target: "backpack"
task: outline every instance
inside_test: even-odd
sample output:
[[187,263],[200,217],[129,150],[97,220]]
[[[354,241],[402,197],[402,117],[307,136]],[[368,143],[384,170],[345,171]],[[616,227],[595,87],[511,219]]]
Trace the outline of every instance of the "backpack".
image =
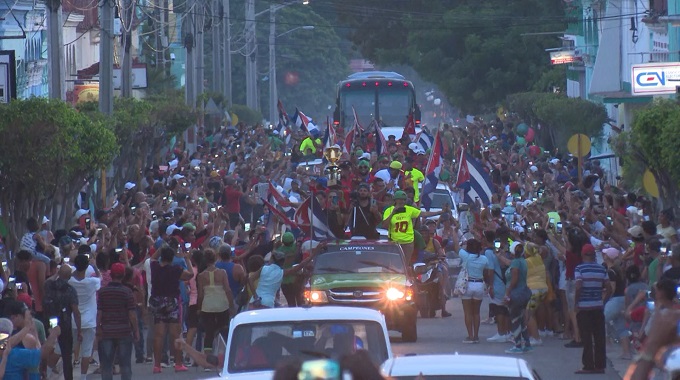
[[72,311],[71,308],[73,289],[66,281],[59,279],[46,281],[45,286],[45,293],[43,297],[43,310],[45,317],[59,317],[60,325],[63,326],[62,322],[68,321],[69,325]]

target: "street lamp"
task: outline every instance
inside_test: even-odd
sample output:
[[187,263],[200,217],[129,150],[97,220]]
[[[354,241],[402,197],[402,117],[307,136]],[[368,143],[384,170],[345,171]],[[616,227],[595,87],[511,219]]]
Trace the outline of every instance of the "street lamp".
[[278,117],[278,111],[277,107],[278,101],[277,79],[276,68],[276,39],[300,29],[305,30],[313,30],[314,26],[310,25],[300,26],[293,28],[276,36],[276,29],[274,15],[273,11],[270,15],[271,22],[270,25],[269,48],[269,98],[270,114],[269,119],[270,123],[274,124]]

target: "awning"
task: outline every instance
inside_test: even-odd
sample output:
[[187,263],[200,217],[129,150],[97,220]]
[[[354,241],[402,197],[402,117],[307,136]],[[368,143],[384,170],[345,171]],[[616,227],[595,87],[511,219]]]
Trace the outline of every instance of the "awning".
[[603,92],[593,93],[589,94],[591,100],[598,101],[605,104],[619,104],[623,103],[640,104],[645,104],[651,102],[653,98],[652,96],[632,96],[629,92],[621,91],[612,91],[610,92]]

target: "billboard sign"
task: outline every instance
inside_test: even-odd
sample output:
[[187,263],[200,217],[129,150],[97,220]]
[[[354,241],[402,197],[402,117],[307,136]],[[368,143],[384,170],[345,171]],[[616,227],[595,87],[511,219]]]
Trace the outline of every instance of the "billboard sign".
[[[134,64],[131,71],[132,79],[132,89],[142,89],[147,88],[147,69],[145,64]],[[122,69],[118,67],[114,67],[113,72],[113,85],[115,90],[120,90],[122,81]]]
[[551,65],[565,64],[577,62],[581,62],[583,59],[575,54],[577,53],[573,50],[563,50],[559,51],[550,52]]
[[669,62],[667,63],[649,63],[632,65],[631,74],[631,92],[633,96],[667,95],[676,93],[676,89],[680,84],[680,62]]

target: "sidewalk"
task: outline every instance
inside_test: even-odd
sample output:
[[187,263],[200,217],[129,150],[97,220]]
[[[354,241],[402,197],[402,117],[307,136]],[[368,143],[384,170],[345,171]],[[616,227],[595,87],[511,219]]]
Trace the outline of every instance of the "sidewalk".
[[608,341],[606,349],[607,349],[607,357],[609,362],[609,366],[617,372],[622,379],[626,371],[632,360],[624,360],[620,358],[622,351],[620,345]]

